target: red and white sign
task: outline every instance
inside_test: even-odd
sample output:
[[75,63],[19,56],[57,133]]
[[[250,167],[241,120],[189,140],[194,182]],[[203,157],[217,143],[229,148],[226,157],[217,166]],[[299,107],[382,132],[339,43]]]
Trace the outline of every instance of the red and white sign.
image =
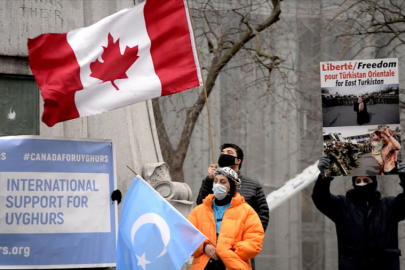
[[358,60],[342,61],[320,62],[321,87],[363,87],[381,85],[398,84],[398,60],[395,58],[391,58],[387,59],[380,59]]
[[50,127],[59,122],[80,117],[98,114],[138,102],[157,97],[172,94],[202,85],[202,80],[193,33],[186,0],[173,0],[169,1],[153,0],[148,0],[130,9],[126,9],[107,17],[93,25],[63,34],[44,34],[28,41],[29,60],[32,71],[38,84],[45,103],[42,121]]

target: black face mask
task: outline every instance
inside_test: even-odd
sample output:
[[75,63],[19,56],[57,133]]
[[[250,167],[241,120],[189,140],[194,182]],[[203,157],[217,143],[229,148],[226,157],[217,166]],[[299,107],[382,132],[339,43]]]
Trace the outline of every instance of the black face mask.
[[363,186],[359,186],[354,184],[353,186],[356,193],[356,195],[358,195],[360,199],[367,200],[371,199],[374,195],[376,190],[377,190],[377,182],[375,181],[371,182],[373,183],[369,183]]
[[235,161],[236,157],[231,155],[225,154],[221,154],[218,160],[218,165],[221,167],[229,167],[235,165]]

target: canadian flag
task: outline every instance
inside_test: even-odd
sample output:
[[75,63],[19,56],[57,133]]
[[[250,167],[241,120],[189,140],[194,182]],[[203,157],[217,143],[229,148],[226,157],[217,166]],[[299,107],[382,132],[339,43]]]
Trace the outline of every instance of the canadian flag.
[[130,9],[126,9],[105,18],[91,26],[74,30],[64,34],[44,34],[28,41],[29,61],[32,71],[41,91],[44,102],[44,112],[41,120],[50,127],[59,122],[80,117],[94,115],[148,99],[172,94],[202,85],[202,78],[195,45],[193,32],[186,0],[148,0]]

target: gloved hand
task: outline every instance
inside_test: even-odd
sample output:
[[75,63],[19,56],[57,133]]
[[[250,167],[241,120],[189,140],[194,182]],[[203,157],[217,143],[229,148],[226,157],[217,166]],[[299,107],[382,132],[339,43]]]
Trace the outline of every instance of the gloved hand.
[[118,190],[114,190],[111,195],[111,200],[114,202],[116,199],[118,205],[121,201],[122,197],[121,191],[117,189]]
[[329,169],[330,165],[330,159],[326,156],[321,156],[319,159],[319,161],[317,166],[319,170],[321,175],[324,176],[325,176],[325,171]]
[[404,189],[405,187],[405,163],[398,163],[397,167],[400,180],[400,184]]

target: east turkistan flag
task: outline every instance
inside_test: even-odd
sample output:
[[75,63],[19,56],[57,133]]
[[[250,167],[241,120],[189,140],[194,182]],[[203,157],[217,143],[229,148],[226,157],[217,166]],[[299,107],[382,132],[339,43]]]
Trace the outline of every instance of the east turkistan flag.
[[124,198],[119,224],[116,263],[117,270],[179,270],[195,251],[204,241],[207,238],[199,231],[169,203],[148,184],[144,180],[137,176],[132,183]]

